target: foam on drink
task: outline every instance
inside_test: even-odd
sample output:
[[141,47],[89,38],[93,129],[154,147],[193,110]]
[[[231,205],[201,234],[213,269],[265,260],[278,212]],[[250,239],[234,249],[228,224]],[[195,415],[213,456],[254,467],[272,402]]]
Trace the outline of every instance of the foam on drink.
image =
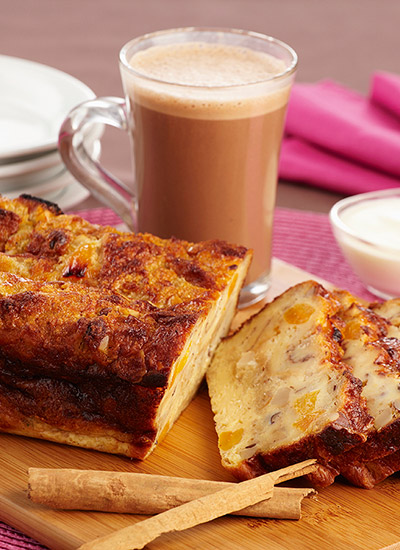
[[155,46],[138,52],[130,59],[130,65],[141,73],[149,77],[167,82],[184,85],[210,87],[248,84],[266,80],[285,70],[285,63],[265,53],[242,47],[224,44],[197,42],[187,42],[183,44],[172,44],[164,46]]
[[[163,46],[155,46],[136,53],[129,61],[133,69],[150,80],[135,81],[137,100],[144,104],[155,103],[160,111],[178,113],[177,109],[183,110],[181,115],[193,118],[206,118],[210,117],[231,118],[260,114],[286,104],[289,90],[287,84],[271,82],[273,78],[285,71],[285,62],[265,53],[242,47],[225,44],[213,44],[197,42],[189,42],[181,44],[171,44]],[[265,82],[270,80],[268,96],[265,93]],[[256,85],[262,83],[262,87]]]

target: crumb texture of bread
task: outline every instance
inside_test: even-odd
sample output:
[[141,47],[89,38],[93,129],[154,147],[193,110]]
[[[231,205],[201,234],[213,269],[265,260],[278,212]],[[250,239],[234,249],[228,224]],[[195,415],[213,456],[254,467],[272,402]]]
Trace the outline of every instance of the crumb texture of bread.
[[[362,385],[353,375],[343,360],[343,351],[339,344],[342,336],[333,319],[341,303],[320,285],[311,280],[289,289],[241,326],[236,333],[224,339],[218,347],[207,373],[207,380],[223,465],[241,480],[309,458],[316,458],[328,466],[333,457],[365,441],[371,418],[367,411],[365,399],[361,395]],[[323,471],[326,478],[329,466]]]
[[161,239],[148,234],[134,234],[92,224],[77,216],[63,214],[57,206],[28,196],[12,200],[0,196],[0,430],[141,458],[145,458],[165,435],[196,392],[218,343],[228,332],[252,255],[245,248],[216,240],[196,244],[176,239]]

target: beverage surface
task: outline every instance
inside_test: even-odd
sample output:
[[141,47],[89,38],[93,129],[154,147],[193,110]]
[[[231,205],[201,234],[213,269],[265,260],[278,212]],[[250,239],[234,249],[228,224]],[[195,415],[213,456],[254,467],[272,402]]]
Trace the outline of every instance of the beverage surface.
[[164,113],[193,118],[221,119],[226,118],[239,118],[258,115],[278,109],[286,104],[289,91],[289,83],[287,78],[273,80],[275,76],[284,72],[286,66],[284,62],[266,53],[227,44],[212,44],[196,42],[189,42],[152,47],[135,53],[130,60],[130,64],[135,71],[147,78],[139,78],[126,72],[126,81],[127,95],[135,97],[135,102]]
[[243,47],[224,44],[197,42],[188,42],[181,44],[172,44],[161,46],[155,46],[138,52],[131,58],[130,63],[135,70],[151,78],[182,85],[203,86],[208,87],[240,85],[264,81],[284,72],[286,66],[284,62],[268,54]]

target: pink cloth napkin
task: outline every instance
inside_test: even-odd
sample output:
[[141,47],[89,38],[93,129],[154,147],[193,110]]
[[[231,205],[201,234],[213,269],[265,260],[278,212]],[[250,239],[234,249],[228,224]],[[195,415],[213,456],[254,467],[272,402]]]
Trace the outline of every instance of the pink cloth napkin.
[[400,186],[400,77],[389,73],[377,72],[372,77],[369,98],[330,80],[312,84],[298,84],[294,86],[289,104],[280,163],[280,178],[309,184],[345,194],[352,194]]

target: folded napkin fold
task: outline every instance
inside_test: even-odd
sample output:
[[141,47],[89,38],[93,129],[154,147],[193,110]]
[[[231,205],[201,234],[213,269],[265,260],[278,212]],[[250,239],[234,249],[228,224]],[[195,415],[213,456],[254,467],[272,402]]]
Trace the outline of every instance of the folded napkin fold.
[[400,186],[400,77],[389,73],[377,72],[372,77],[369,98],[330,80],[319,82],[315,84],[296,84],[293,89],[289,104],[285,129],[285,134],[282,145],[279,176],[283,179],[302,182],[346,194],[351,194]]

